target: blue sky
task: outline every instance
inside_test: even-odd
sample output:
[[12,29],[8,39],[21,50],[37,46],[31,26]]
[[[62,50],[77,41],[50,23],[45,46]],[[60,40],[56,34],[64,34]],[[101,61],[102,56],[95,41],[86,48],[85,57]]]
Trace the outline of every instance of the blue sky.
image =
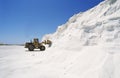
[[58,26],[65,23],[69,18],[75,14],[80,13],[78,12],[83,12],[95,6],[104,0],[0,0],[0,42],[7,43],[26,43],[24,42],[30,40],[33,38],[37,38],[41,39],[44,34],[52,33],[55,32]]

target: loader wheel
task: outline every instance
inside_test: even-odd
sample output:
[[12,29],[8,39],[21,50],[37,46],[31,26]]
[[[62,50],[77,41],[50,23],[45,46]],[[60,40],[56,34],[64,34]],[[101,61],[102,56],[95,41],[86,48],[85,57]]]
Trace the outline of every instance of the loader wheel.
[[40,46],[40,50],[43,51],[45,50],[45,46]]
[[28,50],[30,51],[34,51],[34,46],[33,45],[29,45]]

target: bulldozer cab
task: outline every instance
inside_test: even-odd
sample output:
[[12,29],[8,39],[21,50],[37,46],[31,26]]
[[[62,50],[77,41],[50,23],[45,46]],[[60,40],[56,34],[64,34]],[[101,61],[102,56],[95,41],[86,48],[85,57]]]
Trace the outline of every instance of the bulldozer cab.
[[38,38],[34,38],[34,42],[36,43],[40,43],[39,42]]
[[34,42],[33,43],[37,49],[39,46],[39,42],[38,38],[34,38]]

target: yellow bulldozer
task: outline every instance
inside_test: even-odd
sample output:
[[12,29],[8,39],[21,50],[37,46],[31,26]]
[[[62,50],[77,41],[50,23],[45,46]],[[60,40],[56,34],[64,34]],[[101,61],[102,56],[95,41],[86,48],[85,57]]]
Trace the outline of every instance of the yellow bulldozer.
[[25,44],[25,48],[28,48],[29,51],[34,51],[34,49],[40,49],[40,51],[44,51],[46,49],[44,45],[49,45],[50,48],[52,44],[52,41],[50,40],[44,40],[43,42],[39,43],[39,39],[38,38],[34,38],[33,41],[29,42],[26,42]]

